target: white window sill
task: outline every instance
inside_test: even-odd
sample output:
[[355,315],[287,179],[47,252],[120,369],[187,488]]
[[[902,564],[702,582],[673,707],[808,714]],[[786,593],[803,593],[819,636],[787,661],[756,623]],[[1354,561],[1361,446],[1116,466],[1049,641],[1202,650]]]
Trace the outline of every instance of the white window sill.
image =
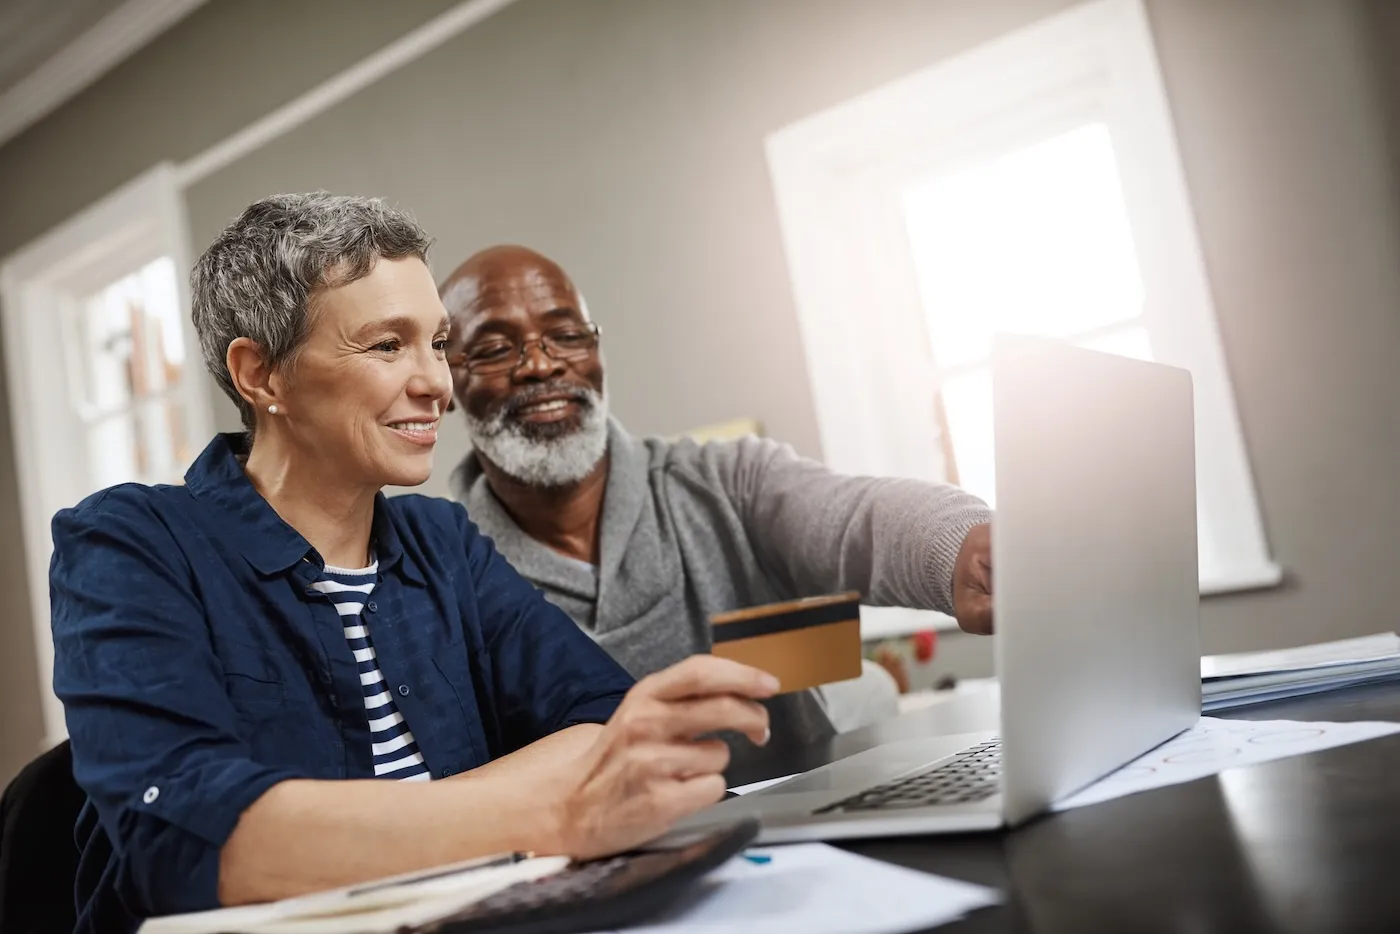
[[[874,641],[907,636],[923,630],[959,631],[956,618],[939,612],[893,607],[875,607],[861,606],[861,637],[863,641]],[[1258,567],[1238,569],[1232,572],[1201,579],[1200,590],[1202,597],[1261,590],[1279,586],[1284,578],[1283,569],[1274,563],[1269,563]]]
[[1240,568],[1229,572],[1202,578],[1200,585],[1200,592],[1203,597],[1267,589],[1281,585],[1284,579],[1284,570],[1272,561],[1257,566]]
[[861,636],[863,641],[869,641],[906,636],[917,632],[931,629],[940,631],[959,630],[955,617],[938,612],[895,607],[875,607],[861,606]]

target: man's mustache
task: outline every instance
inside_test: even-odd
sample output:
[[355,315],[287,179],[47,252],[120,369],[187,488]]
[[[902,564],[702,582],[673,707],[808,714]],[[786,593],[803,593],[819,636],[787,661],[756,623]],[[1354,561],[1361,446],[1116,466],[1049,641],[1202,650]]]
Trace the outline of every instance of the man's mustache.
[[547,383],[528,386],[514,392],[499,403],[493,415],[508,419],[515,419],[523,408],[547,398],[566,398],[577,403],[584,408],[591,408],[595,403],[595,394],[587,388],[571,384],[555,383]]

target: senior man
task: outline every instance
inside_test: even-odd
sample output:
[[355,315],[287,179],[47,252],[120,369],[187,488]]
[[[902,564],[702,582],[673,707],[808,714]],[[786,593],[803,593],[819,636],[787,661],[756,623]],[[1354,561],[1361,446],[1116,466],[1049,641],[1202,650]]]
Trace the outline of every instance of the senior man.
[[[456,403],[463,411],[473,450],[453,473],[453,493],[517,569],[637,677],[711,648],[709,616],[737,608],[836,591],[859,590],[867,603],[937,610],[953,614],[968,632],[992,631],[990,536],[987,504],[955,487],[908,480],[840,476],[775,441],[755,438],[704,444],[635,438],[608,414],[599,330],[568,275],[555,262],[523,246],[497,246],[470,256],[439,288],[452,322],[448,350]],[[774,737],[808,742],[893,711],[894,692],[885,673],[871,665],[861,680],[776,697],[768,703]]]

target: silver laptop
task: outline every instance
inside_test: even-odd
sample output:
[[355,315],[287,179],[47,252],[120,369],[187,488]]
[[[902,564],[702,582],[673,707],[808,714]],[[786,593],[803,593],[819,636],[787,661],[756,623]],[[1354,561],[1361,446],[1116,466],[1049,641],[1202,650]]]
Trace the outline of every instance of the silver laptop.
[[764,843],[984,830],[1018,825],[1194,724],[1200,714],[1197,535],[1192,387],[1189,374],[1179,369],[1037,340],[1006,338],[995,347],[993,382],[997,509],[993,526],[995,661],[1002,694],[999,733],[965,734],[885,744],[755,793],[717,804],[677,827],[680,835],[744,815],[760,816]]

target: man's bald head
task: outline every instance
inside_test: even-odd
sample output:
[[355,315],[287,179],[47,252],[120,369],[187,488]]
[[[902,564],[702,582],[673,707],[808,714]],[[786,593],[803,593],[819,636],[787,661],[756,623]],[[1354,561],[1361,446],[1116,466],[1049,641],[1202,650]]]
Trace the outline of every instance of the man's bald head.
[[461,264],[440,286],[439,293],[451,319],[447,356],[452,369],[455,402],[462,409],[474,447],[485,460],[510,476],[534,486],[563,486],[580,481],[598,466],[606,450],[607,418],[603,367],[597,344],[598,329],[590,323],[581,297],[561,266],[539,253],[523,246],[496,246],[478,252]]
[[516,304],[528,308],[538,308],[543,304],[574,308],[587,320],[587,310],[582,298],[565,271],[555,262],[537,251],[519,245],[499,245],[484,249],[472,255],[454,270],[440,286],[440,296],[456,327],[467,327],[474,314]]

